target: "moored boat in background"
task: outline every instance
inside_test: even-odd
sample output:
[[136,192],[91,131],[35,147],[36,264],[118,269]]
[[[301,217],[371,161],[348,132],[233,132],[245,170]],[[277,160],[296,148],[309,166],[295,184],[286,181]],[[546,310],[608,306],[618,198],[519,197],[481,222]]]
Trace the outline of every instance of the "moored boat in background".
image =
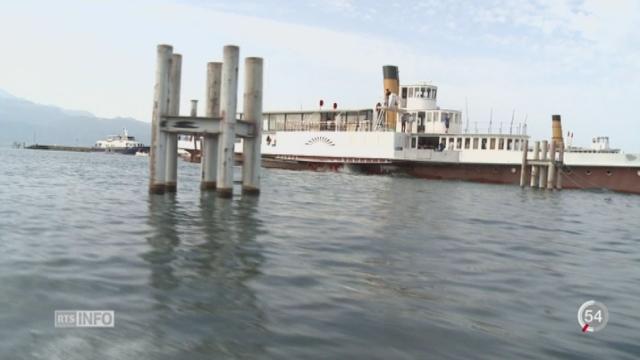
[[[477,122],[470,130],[468,118],[464,125],[461,111],[440,108],[437,103],[438,87],[424,82],[400,86],[398,68],[394,66],[383,66],[385,98],[370,109],[289,111],[263,112],[262,149],[263,166],[304,170],[336,170],[347,167],[351,170],[376,174],[402,173],[421,178],[470,181],[505,184],[520,184],[523,151],[532,152],[527,133],[527,124],[510,124],[508,131],[489,122],[485,132],[479,131]],[[571,146],[572,135],[565,143],[559,115],[553,115],[553,139],[565,150],[560,169],[564,188],[585,189],[606,189],[640,194],[640,154],[627,154],[617,149],[610,149],[608,136],[593,138],[592,147],[587,149]],[[189,152],[191,161],[198,161],[201,146],[198,138],[193,136],[179,144],[182,149]],[[236,153],[242,153],[242,144],[238,141],[235,148]]]
[[149,152],[149,147],[136,140],[134,136],[129,135],[126,129],[123,129],[123,133],[119,135],[110,135],[104,140],[96,141],[95,148],[108,153],[119,153],[133,155],[139,152]]

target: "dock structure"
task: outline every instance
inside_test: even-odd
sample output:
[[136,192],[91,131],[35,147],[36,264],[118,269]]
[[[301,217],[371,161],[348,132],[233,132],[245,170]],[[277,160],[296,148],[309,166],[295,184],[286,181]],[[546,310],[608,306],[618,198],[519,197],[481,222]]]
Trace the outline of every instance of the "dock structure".
[[171,45],[158,45],[152,123],[152,140],[150,150],[150,173],[149,192],[154,193],[175,192],[177,188],[177,135],[184,134],[204,137],[204,149],[202,153],[201,190],[216,190],[220,197],[231,197],[233,185],[234,144],[237,136],[244,139],[242,182],[243,193],[259,194],[261,140],[263,69],[263,59],[255,57],[245,58],[244,120],[236,120],[238,89],[239,51],[238,46],[228,45],[223,48],[223,63],[215,62],[207,64],[205,116],[200,118],[197,114],[197,100],[192,100],[190,116],[181,116],[179,111],[182,56],[174,53]]
[[[559,190],[562,189],[562,169],[564,158],[564,141],[553,138],[550,143],[546,140],[535,142],[532,153],[532,159],[529,159],[529,150],[528,141],[524,141],[521,169],[520,186],[524,187],[529,183],[530,187],[551,190],[555,189]],[[554,121],[561,117],[558,115],[553,115]],[[531,177],[527,182],[527,173]],[[527,172],[529,166],[531,170]]]

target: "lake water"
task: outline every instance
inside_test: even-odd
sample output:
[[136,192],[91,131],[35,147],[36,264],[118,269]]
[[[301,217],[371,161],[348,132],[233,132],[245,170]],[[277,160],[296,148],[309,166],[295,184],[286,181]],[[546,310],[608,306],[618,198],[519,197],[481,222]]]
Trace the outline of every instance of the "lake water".
[[[572,191],[548,192],[516,187],[339,173],[296,172],[264,169],[260,198],[237,196],[230,200],[199,192],[199,166],[180,162],[178,195],[148,195],[147,158],[115,155],[0,149],[0,359],[370,359],[489,358],[636,359],[640,354],[640,196],[603,192]],[[115,327],[106,329],[54,328],[55,309],[115,310]],[[611,315],[606,329],[596,333],[581,333],[577,320],[578,306],[591,298],[606,304]]]

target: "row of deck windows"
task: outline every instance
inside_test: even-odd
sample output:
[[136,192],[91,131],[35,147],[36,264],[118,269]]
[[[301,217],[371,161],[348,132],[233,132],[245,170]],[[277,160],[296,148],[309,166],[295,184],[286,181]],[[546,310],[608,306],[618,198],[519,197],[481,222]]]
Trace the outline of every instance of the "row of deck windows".
[[458,112],[447,112],[438,110],[436,111],[432,111],[426,112],[422,111],[418,112],[408,113],[406,114],[411,117],[408,119],[412,121],[417,120],[419,125],[424,124],[426,118],[426,123],[435,122],[445,122],[445,119],[448,118],[452,124],[459,124],[462,122],[461,118],[461,114]]
[[450,137],[448,138],[441,138],[441,142],[445,142],[446,149],[455,150],[467,149],[496,150],[510,150],[517,151],[521,150],[522,143],[521,139],[501,138],[503,137],[498,138],[472,137]]
[[438,89],[424,86],[416,86],[414,87],[402,87],[402,92],[401,96],[403,99],[410,98],[419,98],[436,99],[437,91]]
[[413,137],[411,143],[411,148],[424,149],[435,149],[458,150],[466,149],[481,150],[496,150],[521,151],[524,141],[523,139],[484,137],[440,137],[437,143],[436,138],[426,137]]

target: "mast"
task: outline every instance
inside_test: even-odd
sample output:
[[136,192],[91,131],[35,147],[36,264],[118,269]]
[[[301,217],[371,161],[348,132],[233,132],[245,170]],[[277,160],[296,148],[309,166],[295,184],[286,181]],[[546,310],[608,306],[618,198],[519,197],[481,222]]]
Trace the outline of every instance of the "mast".
[[467,97],[465,97],[465,110],[466,118],[465,133],[468,133],[469,131],[469,113]]
[[509,134],[512,135],[513,126],[515,115],[515,109],[513,109],[512,116],[510,124],[510,129]]

